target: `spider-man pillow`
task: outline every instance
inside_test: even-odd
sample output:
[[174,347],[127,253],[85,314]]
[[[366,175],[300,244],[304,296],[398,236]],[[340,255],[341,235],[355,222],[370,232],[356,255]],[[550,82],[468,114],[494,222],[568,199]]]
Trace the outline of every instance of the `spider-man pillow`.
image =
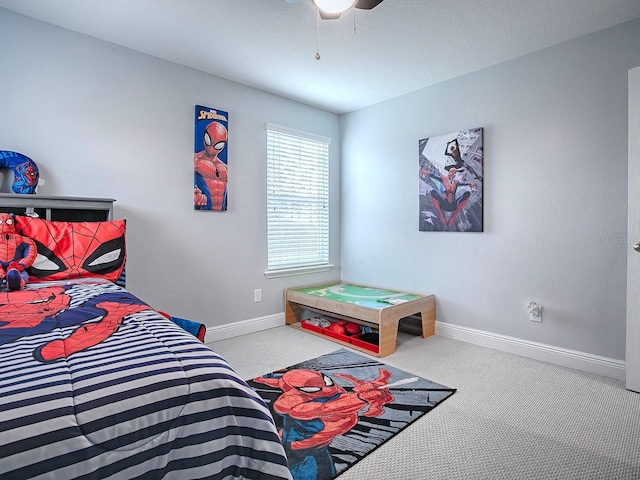
[[38,256],[33,265],[27,269],[30,282],[61,280],[92,277],[100,277],[116,283],[124,271],[126,253],[125,244],[125,220],[93,222],[73,222],[51,221],[23,216],[15,216],[16,232],[35,240]]

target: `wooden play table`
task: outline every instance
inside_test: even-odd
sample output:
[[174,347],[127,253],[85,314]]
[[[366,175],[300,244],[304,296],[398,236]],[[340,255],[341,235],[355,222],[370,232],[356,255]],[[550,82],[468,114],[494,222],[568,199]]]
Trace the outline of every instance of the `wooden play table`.
[[[299,327],[305,310],[352,322],[371,326],[379,331],[379,356],[383,357],[395,352],[398,327],[400,319],[417,314],[421,317],[422,337],[428,337],[435,334],[435,296],[395,291],[335,281],[323,284],[289,288],[285,289],[285,320],[288,325]],[[372,353],[348,342],[344,342],[331,338],[339,343],[348,343],[349,347]],[[305,329],[308,333],[322,334]]]

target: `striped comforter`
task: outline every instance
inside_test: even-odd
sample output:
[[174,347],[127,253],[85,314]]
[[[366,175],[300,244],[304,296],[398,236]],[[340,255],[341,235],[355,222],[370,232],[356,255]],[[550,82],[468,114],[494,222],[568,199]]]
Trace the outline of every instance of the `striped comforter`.
[[14,292],[0,292],[0,479],[127,479],[218,479],[231,478],[268,479],[291,478],[284,453],[270,413],[261,400],[221,357],[122,288],[108,281],[84,281],[27,285],[27,289]]

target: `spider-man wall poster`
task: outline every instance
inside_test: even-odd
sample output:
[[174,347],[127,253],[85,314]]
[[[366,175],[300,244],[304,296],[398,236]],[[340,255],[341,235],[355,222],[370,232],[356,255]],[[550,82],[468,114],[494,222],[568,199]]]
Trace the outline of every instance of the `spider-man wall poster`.
[[228,137],[228,112],[202,106],[196,105],[195,110],[194,174],[194,210],[227,211],[228,160],[227,155],[228,149],[227,145]]

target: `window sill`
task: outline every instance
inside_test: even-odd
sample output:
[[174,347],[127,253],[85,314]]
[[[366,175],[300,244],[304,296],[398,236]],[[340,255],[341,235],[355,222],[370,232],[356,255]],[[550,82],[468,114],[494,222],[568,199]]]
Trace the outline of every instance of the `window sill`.
[[290,276],[307,274],[312,273],[316,273],[329,271],[335,267],[332,263],[327,265],[314,266],[308,267],[294,268],[278,270],[269,271],[265,272],[266,279],[278,278]]

